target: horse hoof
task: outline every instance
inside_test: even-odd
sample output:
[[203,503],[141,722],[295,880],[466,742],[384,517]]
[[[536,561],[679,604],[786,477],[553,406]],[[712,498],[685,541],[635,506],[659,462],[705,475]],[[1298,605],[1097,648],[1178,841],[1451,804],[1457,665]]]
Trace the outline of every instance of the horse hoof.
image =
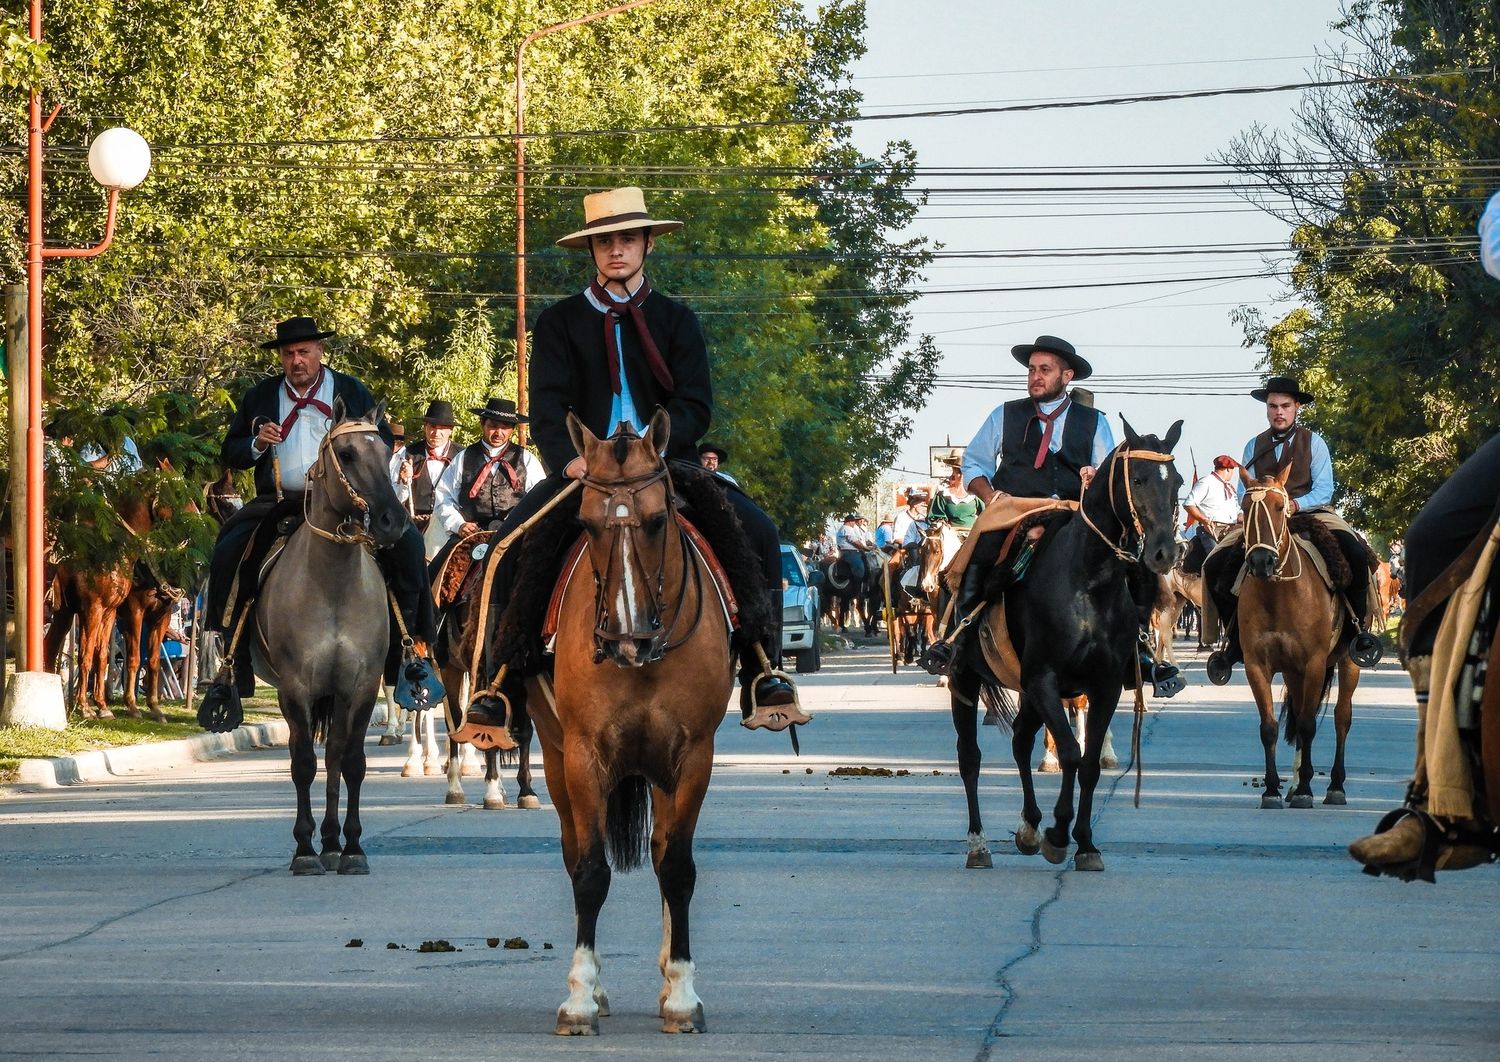
[[966,869],[993,869],[992,856],[988,850],[977,850],[969,852],[966,863]]
[[1324,802],[1325,805],[1343,806],[1347,804],[1346,796],[1343,790],[1330,788],[1327,792]]
[[1068,857],[1068,846],[1056,847],[1052,845],[1044,831],[1040,840],[1040,850],[1046,860],[1050,863],[1055,865],[1062,864]]
[[342,856],[337,869],[339,874],[361,876],[370,874],[367,856],[362,853],[350,853]]
[[138,708],[127,707],[123,710],[123,714],[132,719],[141,719],[141,714]]
[[389,734],[383,734],[379,739],[378,746],[385,747],[398,745],[401,743],[401,739],[395,735]]
[[598,1035],[599,1027],[597,1015],[585,1016],[569,1015],[560,1010],[555,1031],[558,1036],[589,1036]]
[[401,777],[406,778],[416,777],[420,775],[420,771],[415,765],[409,764],[405,764],[401,771]]
[[483,803],[483,807],[488,810],[502,810],[507,809],[508,805],[504,797],[502,796],[496,798],[486,797]]
[[290,869],[293,876],[315,876],[322,875],[327,871],[317,855],[304,855],[294,857]]
[[663,1015],[662,1033],[670,1034],[702,1033],[707,1030],[701,1003],[693,1008],[692,1012],[679,1016]]
[[1290,797],[1288,803],[1291,808],[1296,809],[1311,809],[1314,805],[1314,799],[1311,793],[1305,794],[1295,794]]
[[538,797],[532,793],[519,797],[517,805],[520,809],[527,810],[539,810],[542,806]]
[[[430,777],[443,776],[446,772],[444,768],[431,764],[427,764],[423,770],[423,775]],[[464,772],[466,775],[470,772]]]
[[163,723],[168,721],[167,715],[162,711],[158,709],[151,712],[150,717],[154,722]]
[[1107,770],[1113,770],[1119,768],[1119,761],[1117,756],[1113,754],[1101,755],[1100,764],[1101,768]]
[[111,720],[115,719],[115,716],[109,708],[103,707],[98,710],[97,715],[97,719],[102,720]]
[[339,870],[342,855],[341,851],[336,849],[331,849],[321,853],[318,858],[319,862],[324,869],[328,871]]
[[1014,835],[1015,845],[1022,854],[1029,856],[1035,856],[1040,850],[1038,832],[1035,828],[1023,822]]
[[1284,806],[1283,800],[1279,796],[1272,794],[1262,794],[1260,805],[1262,809],[1282,809]]
[[1102,872],[1104,868],[1102,854],[1096,851],[1090,852],[1079,852],[1074,855],[1074,871]]
[[463,793],[450,791],[445,796],[445,804],[450,806],[457,805],[461,805],[465,804],[465,797]]
[[1037,773],[1057,773],[1061,770],[1059,762],[1054,759],[1045,759],[1037,765]]

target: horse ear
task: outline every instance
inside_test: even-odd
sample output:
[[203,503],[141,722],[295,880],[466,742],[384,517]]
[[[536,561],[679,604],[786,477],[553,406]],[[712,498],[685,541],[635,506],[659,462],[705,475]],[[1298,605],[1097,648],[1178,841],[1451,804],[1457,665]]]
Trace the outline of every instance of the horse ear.
[[386,400],[383,398],[378,401],[369,418],[372,422],[378,425],[386,418],[386,413],[387,405]]
[[1251,487],[1255,486],[1255,481],[1247,469],[1242,465],[1238,466],[1239,475],[1243,484],[1247,487]]
[[664,408],[658,406],[652,416],[647,431],[647,437],[656,451],[664,457],[670,437],[670,416]]
[[1173,423],[1163,441],[1163,448],[1165,452],[1171,453],[1180,437],[1183,421],[1179,420]]
[[591,443],[597,443],[598,439],[570,410],[567,415],[567,426],[570,438],[579,456],[583,456],[587,447]]
[[1290,476],[1292,469],[1292,465],[1289,461],[1285,468],[1275,476],[1275,481],[1278,486],[1284,488]]
[[1122,414],[1121,419],[1125,435],[1126,441],[1133,444],[1141,438],[1139,434],[1135,431],[1126,418]]
[[333,423],[337,424],[346,419],[347,413],[347,408],[342,396],[336,394],[332,405]]

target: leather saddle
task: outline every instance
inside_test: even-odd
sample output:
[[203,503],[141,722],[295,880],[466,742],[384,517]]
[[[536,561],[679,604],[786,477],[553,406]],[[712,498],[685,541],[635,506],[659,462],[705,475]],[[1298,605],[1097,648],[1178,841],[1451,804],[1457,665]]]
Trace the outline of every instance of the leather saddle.
[[436,607],[444,609],[466,598],[482,575],[483,567],[482,560],[499,536],[499,531],[481,531],[462,539],[448,554],[433,583],[433,590]]

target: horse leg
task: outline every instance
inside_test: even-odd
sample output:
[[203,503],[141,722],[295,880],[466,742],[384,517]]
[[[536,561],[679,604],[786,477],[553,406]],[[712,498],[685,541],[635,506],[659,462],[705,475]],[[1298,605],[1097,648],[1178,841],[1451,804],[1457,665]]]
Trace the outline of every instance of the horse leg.
[[325,741],[325,812],[321,825],[321,844],[320,861],[325,870],[339,869],[341,855],[339,809],[344,759],[349,740],[346,717],[338,711],[339,705],[330,706]]
[[1058,691],[1055,676],[1043,671],[1028,684],[1024,696],[1052,735],[1056,744],[1058,760],[1062,770],[1061,786],[1054,810],[1054,824],[1044,831],[1041,841],[1042,853],[1051,863],[1061,863],[1066,859],[1069,842],[1069,827],[1073,818],[1073,787],[1081,755],[1081,749],[1071,729]]
[[160,675],[163,645],[170,616],[170,610],[159,610],[152,618],[146,645],[145,683],[148,711],[153,721],[166,722],[166,716],[160,706]]
[[1359,680],[1360,669],[1345,655],[1338,663],[1338,690],[1334,713],[1336,744],[1335,756],[1330,773],[1330,780],[1324,803],[1337,806],[1346,804],[1345,785],[1345,748],[1347,736],[1352,722],[1352,699]]
[[317,772],[316,754],[310,728],[307,723],[308,714],[300,706],[290,706],[286,697],[282,695],[282,711],[289,725],[289,746],[292,778],[296,792],[297,808],[293,831],[296,846],[290,869],[294,875],[322,875],[324,868],[311,844],[314,822],[311,806],[310,791]]
[[420,732],[423,764],[423,773],[427,776],[438,776],[444,774],[444,766],[441,761],[436,736],[436,727],[435,710],[431,709],[416,714],[414,725],[414,747],[416,743],[416,735]]
[[396,709],[397,718],[401,720],[398,724],[398,733],[404,736],[407,718],[411,725],[411,735],[408,743],[407,754],[401,772],[402,778],[417,777],[423,775],[421,732],[421,717],[420,713]]
[[125,706],[124,713],[132,718],[140,718],[136,685],[136,679],[140,669],[142,643],[141,632],[144,619],[144,611],[138,599],[132,593],[120,607],[118,614],[124,652],[124,661],[121,678],[121,682]]
[[1036,799],[1030,764],[1037,732],[1042,726],[1042,719],[1030,706],[1023,696],[1019,702],[1012,738],[1012,749],[1022,787],[1023,797],[1022,820],[1015,834],[1015,845],[1022,854],[1035,856],[1040,850],[1040,838],[1038,830],[1042,817]]
[[575,903],[576,930],[575,949],[568,979],[569,995],[558,1011],[556,1031],[559,1035],[596,1035],[601,1008],[597,998],[602,993],[596,938],[598,916],[610,890],[611,872],[604,845],[607,796],[594,770],[594,757],[579,747],[565,754],[559,770],[561,785],[554,784],[552,766],[548,763],[549,790],[555,795],[565,788],[572,819],[571,846],[577,857],[569,863]]
[[1058,773],[1061,769],[1057,755],[1056,744],[1053,736],[1049,730],[1044,733],[1044,757],[1037,767],[1038,773]]
[[504,809],[508,806],[498,767],[498,750],[493,748],[484,751],[485,779],[485,793],[483,805],[486,809],[495,810]]
[[977,791],[982,759],[981,751],[977,738],[977,723],[979,679],[967,669],[955,669],[949,689],[951,710],[957,738],[957,762],[968,806],[967,869],[989,869],[993,866],[991,853],[983,832]]
[[[462,746],[450,739],[448,741],[448,757],[446,766],[447,788],[445,799],[446,805],[464,805],[466,797],[461,783],[462,769]],[[417,747],[414,740],[413,749]]]
[[1274,709],[1270,672],[1259,659],[1253,659],[1247,654],[1245,661],[1245,673],[1259,712],[1260,722],[1260,735],[1265,755],[1264,787],[1260,805],[1264,809],[1281,809],[1284,805],[1280,793],[1280,782],[1276,766],[1276,742],[1278,729]]
[[1084,714],[1088,721],[1083,754],[1078,766],[1079,795],[1073,837],[1077,845],[1074,860],[1074,871],[1102,871],[1104,867],[1102,856],[1092,840],[1092,802],[1101,771],[1102,752],[1119,695],[1116,691],[1112,701],[1109,696],[1112,691],[1096,689],[1090,693],[1088,710]]
[[664,1033],[705,1032],[704,1007],[694,988],[695,966],[690,953],[689,911],[696,881],[696,869],[692,849],[697,820],[708,786],[712,765],[712,742],[704,741],[695,748],[683,765],[674,794],[654,799],[656,819],[652,840],[652,852],[663,901],[663,940],[660,967],[664,982],[659,995],[659,1012]]
[[530,755],[531,744],[534,728],[528,716],[523,721],[518,738],[519,747],[517,751],[518,761],[516,779],[518,788],[517,807],[526,810],[540,810],[541,803],[532,785],[532,771]]
[[355,709],[346,702],[336,706],[335,724],[342,718],[349,729],[349,738],[342,759],[342,772],[346,790],[346,808],[343,831],[344,841],[342,853],[337,868],[340,875],[367,875],[369,871],[368,859],[360,844],[362,825],[359,814],[360,796],[367,769],[365,738],[373,708],[373,698],[363,709]]
[[1307,666],[1304,671],[1299,694],[1291,703],[1294,710],[1297,746],[1301,754],[1296,775],[1298,784],[1289,795],[1289,806],[1296,808],[1311,808],[1314,802],[1311,785],[1313,774],[1312,750],[1318,715],[1326,678],[1331,676],[1327,667]]

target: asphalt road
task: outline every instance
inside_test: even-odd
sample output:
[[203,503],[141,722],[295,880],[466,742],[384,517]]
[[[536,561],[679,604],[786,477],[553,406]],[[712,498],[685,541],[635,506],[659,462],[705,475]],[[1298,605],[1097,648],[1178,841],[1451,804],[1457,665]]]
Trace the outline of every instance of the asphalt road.
[[[1191,688],[1147,719],[1145,791],[1138,810],[1123,772],[1106,774],[1095,827],[1107,872],[1085,875],[1016,854],[1009,838],[1020,800],[1007,740],[985,727],[983,802],[996,868],[964,870],[964,809],[946,693],[913,668],[893,677],[875,648],[833,655],[802,687],[817,716],[794,759],[784,737],[747,733],[726,718],[699,838],[693,938],[709,1034],[669,1038],[656,1031],[660,907],[650,872],[615,877],[599,941],[614,1012],[595,1041],[552,1036],[555,1010],[564,997],[574,921],[550,803],[539,811],[444,807],[442,779],[400,779],[400,750],[374,748],[364,807],[370,877],[290,877],[292,797],[284,750],[239,754],[213,763],[0,802],[0,1056],[97,1055],[115,1058],[532,1058],[542,1056],[936,1059],[1065,1058],[1500,1059],[1500,874],[1493,866],[1440,877],[1435,887],[1364,877],[1342,850],[1399,800],[1410,763],[1415,712],[1402,673],[1385,665],[1357,693],[1346,808],[1262,811],[1252,781],[1262,754],[1244,680],[1216,690],[1190,665]],[[904,777],[830,777],[838,766],[891,767]],[[489,937],[526,939],[527,949],[488,948]],[[442,938],[461,950],[426,954],[418,946]],[[1331,753],[1331,723],[1315,754],[1323,769]],[[1040,780],[1043,808],[1055,797],[1055,775]],[[1129,720],[1116,720],[1117,744],[1128,749]]]

